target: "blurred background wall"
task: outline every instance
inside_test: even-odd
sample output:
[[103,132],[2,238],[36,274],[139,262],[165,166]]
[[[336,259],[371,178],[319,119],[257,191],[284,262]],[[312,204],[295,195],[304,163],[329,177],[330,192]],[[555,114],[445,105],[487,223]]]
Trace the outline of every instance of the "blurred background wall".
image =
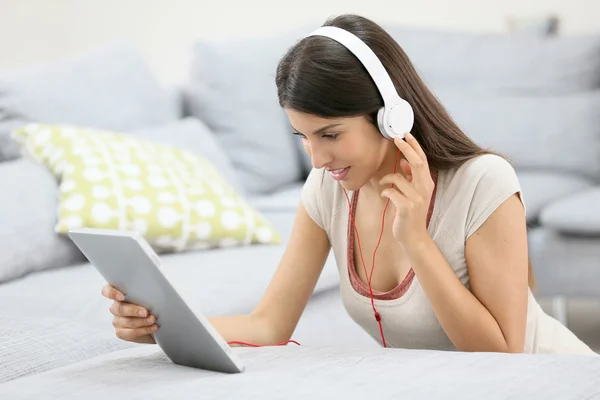
[[248,1],[162,0],[0,0],[0,71],[9,69],[86,50],[99,44],[119,38],[129,39],[143,51],[159,78],[166,83],[177,83],[186,77],[189,49],[196,37],[233,38],[241,36],[271,34],[306,24],[320,24],[330,15],[349,12],[361,14],[382,23],[396,23],[405,25],[484,32],[506,32],[513,28],[530,31],[543,28],[547,18],[557,16],[559,20],[559,34],[575,35],[599,32],[600,1],[596,0],[377,0],[313,0],[291,1],[261,0]]

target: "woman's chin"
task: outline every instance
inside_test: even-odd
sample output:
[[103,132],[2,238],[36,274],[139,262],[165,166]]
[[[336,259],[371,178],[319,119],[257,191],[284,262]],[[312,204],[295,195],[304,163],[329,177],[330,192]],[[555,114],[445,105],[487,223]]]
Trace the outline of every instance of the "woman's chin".
[[342,188],[348,191],[354,191],[360,188],[363,185],[357,184],[357,180],[351,179],[343,179],[345,180],[338,181],[338,182]]

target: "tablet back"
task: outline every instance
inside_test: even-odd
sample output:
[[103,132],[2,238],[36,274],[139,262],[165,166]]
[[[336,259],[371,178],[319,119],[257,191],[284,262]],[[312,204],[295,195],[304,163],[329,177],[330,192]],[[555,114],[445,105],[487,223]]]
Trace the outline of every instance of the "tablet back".
[[70,231],[68,235],[71,239],[109,284],[126,295],[125,302],[136,304],[145,308],[156,317],[159,328],[154,335],[155,340],[165,353],[175,364],[220,372],[235,373],[244,371],[244,366],[218,332],[201,313],[192,311],[161,270],[160,259],[140,234],[126,231],[84,228]]

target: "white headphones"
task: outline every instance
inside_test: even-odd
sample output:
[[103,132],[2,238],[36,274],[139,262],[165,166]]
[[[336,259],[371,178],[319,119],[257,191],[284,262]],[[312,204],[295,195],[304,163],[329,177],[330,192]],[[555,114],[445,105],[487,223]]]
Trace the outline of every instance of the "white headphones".
[[388,139],[403,138],[406,132],[410,132],[413,126],[414,120],[414,113],[412,108],[408,102],[399,96],[392,81],[381,62],[372,50],[360,39],[351,33],[343,29],[331,26],[325,26],[317,29],[307,36],[325,36],[337,41],[348,49],[359,59],[373,79],[383,99],[384,105],[378,112],[377,116],[379,129],[382,135]]

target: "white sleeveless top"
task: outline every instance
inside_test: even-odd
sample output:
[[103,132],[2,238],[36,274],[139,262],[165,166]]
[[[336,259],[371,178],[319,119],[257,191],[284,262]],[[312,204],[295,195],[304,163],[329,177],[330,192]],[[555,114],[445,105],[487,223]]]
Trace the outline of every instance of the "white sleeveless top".
[[[428,232],[465,287],[469,288],[469,278],[465,255],[465,245],[467,240],[483,223],[503,201],[516,192],[522,195],[520,185],[513,167],[504,159],[495,155],[486,154],[477,157],[454,169],[439,171],[432,213],[428,228]],[[374,316],[370,298],[356,291],[351,283],[348,266],[348,201],[341,186],[323,169],[312,169],[302,190],[302,202],[309,215],[328,235],[339,271],[342,301],[350,317],[381,345],[381,338],[378,324]],[[401,297],[390,300],[374,299],[375,305],[381,317],[388,347],[445,350],[456,350],[442,328],[424,291],[415,275]],[[530,291],[529,296],[525,348],[524,353],[563,353],[596,354],[564,326],[543,311]],[[354,192],[348,190],[348,196],[353,196]]]

